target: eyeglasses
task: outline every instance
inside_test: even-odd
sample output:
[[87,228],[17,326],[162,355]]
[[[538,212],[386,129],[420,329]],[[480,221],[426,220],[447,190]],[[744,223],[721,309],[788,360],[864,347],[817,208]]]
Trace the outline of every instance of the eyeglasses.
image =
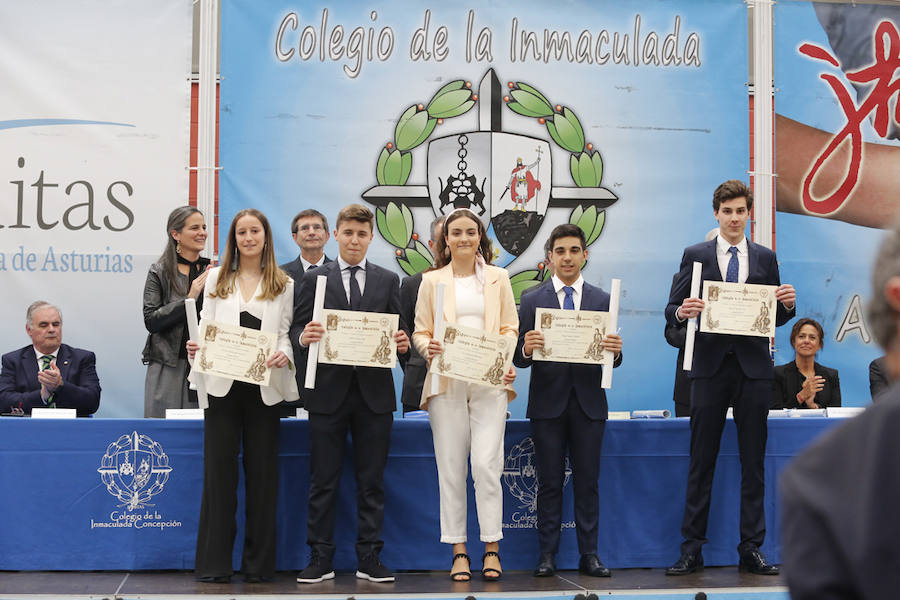
[[296,234],[298,230],[304,232],[308,232],[310,229],[317,232],[325,229],[321,224],[313,224],[311,225],[307,224],[301,226],[292,232]]

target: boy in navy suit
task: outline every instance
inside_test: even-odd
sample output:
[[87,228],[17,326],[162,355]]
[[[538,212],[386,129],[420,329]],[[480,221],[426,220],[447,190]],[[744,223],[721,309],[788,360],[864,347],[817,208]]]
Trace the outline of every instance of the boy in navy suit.
[[[570,454],[574,483],[576,533],[580,555],[579,571],[590,576],[607,577],[611,574],[597,556],[599,510],[598,475],[602,441],[608,412],[605,392],[601,386],[602,366],[596,365],[532,361],[533,351],[544,346],[544,335],[534,327],[536,308],[609,311],[610,295],[601,289],[585,282],[580,273],[588,254],[583,231],[576,225],[562,224],[553,229],[547,245],[548,259],[553,268],[553,276],[521,299],[519,314],[520,333],[514,358],[515,365],[521,368],[532,367],[527,415],[531,422],[539,486],[537,500],[537,522],[540,556],[534,575],[538,577],[552,576],[556,571],[555,556],[559,547],[566,452]],[[601,341],[603,349],[615,353],[614,367],[622,363],[622,339],[615,333],[609,333]]]
[[[310,564],[297,576],[298,583],[314,583],[333,578],[334,526],[338,487],[343,464],[343,451],[348,432],[352,436],[358,500],[357,577],[375,582],[393,582],[395,576],[380,562],[379,555],[383,545],[381,534],[384,512],[384,474],[396,401],[391,369],[322,364],[317,367],[315,389],[301,391],[309,417],[311,475],[307,532],[307,542],[311,548]],[[338,216],[334,235],[339,247],[339,259],[308,271],[304,275],[291,329],[291,338],[299,337],[301,350],[296,363],[304,370],[309,344],[321,340],[325,331],[323,325],[312,318],[317,275],[327,277],[324,308],[400,314],[399,279],[396,274],[367,261],[366,253],[373,236],[374,214],[359,203],[342,208]],[[407,326],[402,319],[395,337],[398,355],[409,351]]]
[[[737,431],[742,474],[740,522],[739,566],[757,574],[776,575],[779,569],[767,562],[760,550],[765,534],[764,501],[764,459],[767,436],[767,421],[774,369],[767,338],[697,332],[690,376],[692,381],[690,417],[691,431],[690,463],[682,531],[684,539],[679,560],[666,571],[666,575],[684,575],[704,567],[700,548],[705,543],[713,475],[727,409],[732,404]],[[665,312],[668,325],[683,328],[688,320],[699,315],[705,304],[701,298],[689,297],[693,262],[702,262],[702,279],[777,286],[775,297],[777,301],[776,325],[781,326],[794,317],[796,294],[791,284],[781,284],[776,256],[772,250],[746,240],[744,232],[753,202],[751,190],[742,181],[730,180],[718,186],[713,195],[714,215],[719,223],[719,233],[715,239],[686,248]]]

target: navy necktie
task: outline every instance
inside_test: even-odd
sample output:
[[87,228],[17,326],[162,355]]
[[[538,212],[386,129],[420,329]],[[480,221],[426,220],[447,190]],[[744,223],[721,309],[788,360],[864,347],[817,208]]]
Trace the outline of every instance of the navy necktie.
[[349,267],[350,275],[349,287],[350,295],[350,306],[351,310],[359,310],[361,302],[361,296],[362,296],[359,284],[356,275],[361,268],[359,265],[355,266]]
[[736,246],[731,246],[728,251],[731,255],[728,264],[726,274],[726,282],[738,282],[739,264],[737,254],[738,250]]
[[563,288],[565,295],[563,303],[563,309],[568,310],[573,310],[575,309],[573,296],[574,288],[570,286],[564,286]]

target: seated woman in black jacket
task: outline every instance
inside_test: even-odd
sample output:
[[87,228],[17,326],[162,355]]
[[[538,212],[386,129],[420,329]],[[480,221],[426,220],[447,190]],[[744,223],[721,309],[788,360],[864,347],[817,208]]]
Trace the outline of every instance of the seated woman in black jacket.
[[145,384],[145,417],[164,417],[167,408],[194,408],[198,406],[196,392],[189,390],[187,376],[190,369],[185,346],[188,337],[187,320],[184,304],[186,298],[195,298],[198,315],[202,305],[202,295],[210,263],[209,259],[200,256],[207,238],[206,224],[202,213],[194,207],[182,206],[172,211],[167,220],[165,249],[157,262],[151,265],[146,280],[143,298],[143,313],[145,326],[149,333],[142,357],[147,369]]
[[770,409],[788,408],[821,408],[841,406],[841,395],[838,371],[821,365],[815,362],[816,353],[823,348],[824,331],[820,323],[810,318],[801,318],[794,324],[790,336],[790,342],[795,351],[795,361],[775,367],[774,388]]

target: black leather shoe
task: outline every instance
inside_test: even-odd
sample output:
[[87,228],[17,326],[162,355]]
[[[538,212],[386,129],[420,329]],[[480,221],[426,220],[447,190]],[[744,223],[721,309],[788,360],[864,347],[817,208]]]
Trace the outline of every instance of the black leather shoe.
[[677,576],[686,575],[703,569],[703,559],[701,554],[687,554],[685,553],[670,567],[666,569],[665,574],[669,576]]
[[554,575],[556,570],[554,555],[549,553],[542,553],[535,569],[533,573],[534,577],[549,577]]
[[579,571],[583,574],[594,577],[610,577],[611,573],[609,569],[602,564],[596,554],[585,554],[581,556],[579,564]]
[[778,575],[780,571],[778,567],[767,562],[766,558],[757,548],[746,552],[741,555],[739,563],[739,570],[746,570],[752,573],[760,575]]
[[198,582],[204,583],[223,584],[228,584],[231,580],[231,576],[225,575],[220,576],[199,576],[196,578]]

